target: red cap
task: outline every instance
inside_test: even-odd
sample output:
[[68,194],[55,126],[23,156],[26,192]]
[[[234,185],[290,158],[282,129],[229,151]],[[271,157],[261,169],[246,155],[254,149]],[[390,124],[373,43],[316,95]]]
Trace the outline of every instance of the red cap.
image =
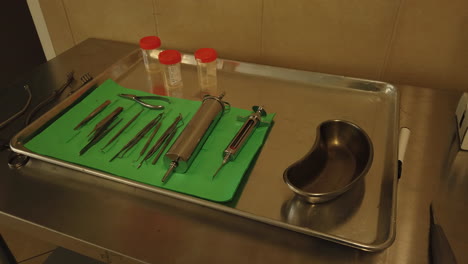
[[198,49],[195,53],[195,58],[199,60],[203,63],[206,63],[211,62],[217,59],[217,54],[215,50],[211,48],[200,48],[202,49]]
[[175,64],[181,62],[181,54],[179,51],[175,50],[165,50],[165,51],[160,52],[158,57],[161,64],[170,65]]
[[161,46],[161,42],[159,37],[155,36],[147,36],[142,38],[141,38],[139,43],[141,48],[145,50],[150,50],[159,48]]

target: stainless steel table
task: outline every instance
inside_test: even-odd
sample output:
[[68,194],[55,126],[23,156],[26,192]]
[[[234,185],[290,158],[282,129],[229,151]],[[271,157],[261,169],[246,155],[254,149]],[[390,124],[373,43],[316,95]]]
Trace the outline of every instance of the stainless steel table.
[[[393,246],[379,253],[364,252],[304,235],[159,195],[32,159],[27,166],[18,170],[10,169],[7,165],[8,151],[0,151],[0,223],[29,233],[56,244],[90,256],[91,248],[97,248],[103,251],[105,261],[114,263],[131,259],[149,263],[209,263],[213,262],[232,263],[407,263],[428,263],[428,252],[429,206],[438,188],[441,171],[446,168],[449,146],[455,132],[453,115],[460,93],[404,86],[400,86],[401,100],[400,125],[411,128],[412,132],[401,180],[398,187],[397,222],[397,236]],[[7,97],[9,104],[2,104],[1,120],[20,109],[27,97],[20,87],[25,83],[30,83],[34,96],[33,105],[37,103],[62,82],[67,71],[74,69],[77,75],[87,72],[97,75],[114,62],[135,49],[136,45],[93,39],[89,39],[68,51],[3,89],[2,101]],[[9,127],[0,131],[0,138],[9,138],[19,130],[24,120],[20,119]]]

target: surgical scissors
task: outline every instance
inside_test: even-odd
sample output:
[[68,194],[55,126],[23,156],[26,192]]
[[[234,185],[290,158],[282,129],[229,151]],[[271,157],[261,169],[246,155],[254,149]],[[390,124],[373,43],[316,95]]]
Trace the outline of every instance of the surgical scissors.
[[169,99],[161,96],[140,96],[129,94],[119,94],[119,96],[125,98],[133,100],[143,106],[148,108],[153,109],[161,110],[165,108],[163,105],[155,105],[144,102],[143,100],[147,99],[152,100],[160,100],[166,102],[170,104],[171,103]]

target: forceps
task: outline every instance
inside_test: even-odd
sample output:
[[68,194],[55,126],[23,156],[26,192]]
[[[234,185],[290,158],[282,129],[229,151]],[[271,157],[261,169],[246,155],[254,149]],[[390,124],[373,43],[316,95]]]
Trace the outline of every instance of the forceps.
[[151,109],[155,109],[160,110],[164,109],[164,106],[162,105],[155,105],[144,102],[143,100],[147,99],[151,100],[160,100],[166,102],[170,104],[171,103],[169,99],[161,96],[140,96],[129,94],[119,94],[119,96],[125,98],[133,100],[143,106]]

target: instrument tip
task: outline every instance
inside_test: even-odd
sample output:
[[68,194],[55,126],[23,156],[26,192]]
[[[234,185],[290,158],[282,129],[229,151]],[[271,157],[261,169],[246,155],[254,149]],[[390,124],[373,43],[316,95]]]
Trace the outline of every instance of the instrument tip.
[[177,162],[173,161],[172,161],[169,167],[169,168],[163,177],[161,181],[164,183],[172,173],[173,171],[177,166]]
[[213,176],[212,179],[213,180],[218,173],[223,167],[230,159],[231,157],[231,153],[227,153],[224,157],[222,163]]
[[117,157],[120,153],[121,152],[118,153],[112,157],[109,161],[110,162],[111,162],[115,159],[117,158]]
[[213,181],[214,179],[225,163],[222,163],[220,166],[213,175],[212,178]]

